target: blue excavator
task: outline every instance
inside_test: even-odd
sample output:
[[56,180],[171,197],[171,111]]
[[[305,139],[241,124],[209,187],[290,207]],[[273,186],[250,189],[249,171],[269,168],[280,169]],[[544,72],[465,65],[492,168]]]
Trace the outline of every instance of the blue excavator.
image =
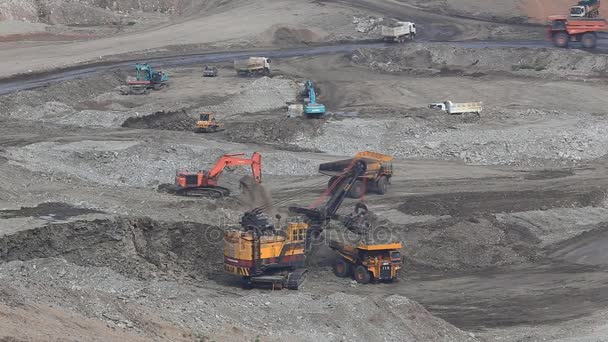
[[304,112],[308,118],[320,118],[326,113],[326,109],[324,105],[316,102],[316,95],[315,90],[311,81],[308,79],[305,83],[306,90],[308,94],[308,101],[305,101],[304,108]]
[[150,89],[158,90],[164,87],[168,86],[169,77],[163,72],[154,71],[151,65],[144,63],[138,63],[136,66],[136,76],[134,79],[132,78],[127,81],[127,86],[128,84],[130,94],[147,94]]

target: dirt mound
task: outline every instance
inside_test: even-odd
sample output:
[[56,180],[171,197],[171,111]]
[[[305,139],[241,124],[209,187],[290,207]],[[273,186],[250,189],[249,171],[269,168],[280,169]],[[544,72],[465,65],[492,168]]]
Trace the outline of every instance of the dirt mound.
[[317,42],[322,39],[324,35],[305,28],[298,28],[281,25],[274,25],[260,35],[266,40],[274,44],[283,46],[285,45]]
[[[46,115],[53,121],[57,121],[53,114],[72,114],[76,111],[82,109],[105,109],[103,108],[90,108],[90,106],[85,106],[85,101],[91,104],[97,96],[105,93],[112,92],[118,86],[124,84],[126,76],[125,73],[119,71],[105,72],[103,75],[54,83],[53,86],[41,88],[35,90],[21,91],[2,96],[0,102],[0,115],[9,116],[21,119],[30,119],[37,120],[44,119]],[[58,109],[55,107],[62,107]]]
[[460,270],[474,268],[484,268],[519,263],[532,260],[546,254],[544,250],[547,246],[558,243],[557,247],[551,247],[553,257],[576,258],[583,260],[585,252],[598,246],[587,239],[583,242],[584,246],[571,237],[585,230],[593,230],[593,226],[605,221],[605,209],[592,207],[602,205],[605,197],[603,191],[577,191],[561,191],[553,190],[541,191],[465,193],[454,193],[447,195],[409,196],[399,208],[401,212],[410,215],[434,217],[435,221],[400,225],[394,220],[386,224],[393,236],[402,241],[407,241],[406,254],[411,263],[421,266],[444,269]]
[[191,277],[203,277],[218,270],[221,265],[221,255],[217,253],[221,248],[222,231],[217,227],[191,222],[159,222],[144,218],[118,218],[110,220],[80,221],[69,223],[53,224],[0,237],[0,261],[27,260],[38,258],[61,257],[75,264],[84,266],[108,267],[128,277],[151,278],[154,273],[172,278]]
[[191,117],[185,110],[180,111],[159,111],[152,114],[139,117],[131,117],[124,121],[121,127],[140,129],[158,129],[182,131],[193,131],[196,120]]
[[598,228],[585,232],[568,240],[562,242],[552,247],[549,254],[550,257],[577,264],[594,265],[608,265],[608,251],[605,247],[608,240],[608,223],[602,223]]
[[536,49],[522,48],[498,48],[488,49],[456,47],[445,44],[409,44],[404,46],[385,49],[360,49],[350,55],[350,59],[354,64],[361,65],[384,72],[416,72],[437,73],[451,69],[452,73],[458,71],[463,74],[504,72],[542,77],[596,77],[604,75],[607,71],[608,65],[608,57],[579,50]]
[[296,82],[292,80],[279,76],[277,77],[264,77],[257,79],[246,85],[242,91],[219,104],[201,107],[197,111],[204,112],[210,112],[225,115],[229,115],[247,113],[254,113],[275,110],[279,108],[286,110],[288,102],[293,102],[296,98],[300,88]]
[[488,217],[477,219],[449,219],[438,222],[408,225],[400,229],[393,229],[393,233],[401,241],[407,241],[407,247],[404,252],[408,262],[414,265],[441,269],[462,270],[493,267],[524,262],[535,258],[538,251],[538,240],[526,230],[516,226],[505,226]]
[[263,119],[258,121],[248,122],[238,122],[230,124],[230,129],[226,130],[225,134],[230,141],[244,143],[267,143],[296,144],[300,140],[316,136],[321,133],[324,122],[323,120],[310,120],[302,118],[292,118],[288,119]]

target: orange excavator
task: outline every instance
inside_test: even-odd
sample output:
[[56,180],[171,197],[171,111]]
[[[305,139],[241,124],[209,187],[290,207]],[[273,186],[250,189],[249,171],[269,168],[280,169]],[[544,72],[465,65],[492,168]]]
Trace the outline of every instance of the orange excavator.
[[213,167],[209,171],[187,172],[177,172],[175,179],[175,191],[178,195],[189,196],[199,196],[212,195],[218,197],[228,196],[230,193],[229,189],[218,185],[218,180],[225,168],[230,167],[251,166],[254,182],[261,183],[261,156],[259,152],[254,152],[251,158],[243,158],[244,154],[229,154],[221,156]]

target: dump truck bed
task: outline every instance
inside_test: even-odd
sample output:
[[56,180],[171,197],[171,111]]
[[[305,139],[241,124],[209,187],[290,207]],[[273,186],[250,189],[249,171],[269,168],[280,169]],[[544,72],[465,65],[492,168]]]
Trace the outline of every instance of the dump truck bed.
[[369,244],[360,242],[356,244],[347,244],[334,240],[330,240],[329,245],[330,248],[342,254],[354,256],[357,252],[358,249],[363,250],[369,251],[384,250],[399,250],[404,246],[399,242],[379,243],[375,243]]
[[263,69],[265,66],[265,62],[264,58],[258,57],[251,57],[247,59],[234,60],[234,65],[235,69],[240,70],[250,70]]
[[409,25],[411,23],[407,22],[409,23],[400,23],[400,25],[392,27],[386,26],[382,26],[381,30],[382,36],[387,37],[398,37],[409,34],[411,33]]
[[388,170],[392,169],[391,161],[393,160],[393,157],[370,151],[359,152],[354,158],[320,164],[319,168],[319,172],[326,175],[335,176],[342,173],[357,160],[362,160],[366,162],[367,166],[365,177],[378,175],[377,174],[380,168],[383,167]]

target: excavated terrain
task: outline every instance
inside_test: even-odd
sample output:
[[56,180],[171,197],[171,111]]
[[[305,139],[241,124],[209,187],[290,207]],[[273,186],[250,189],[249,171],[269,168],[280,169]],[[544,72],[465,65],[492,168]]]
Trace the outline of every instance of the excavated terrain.
[[[350,53],[272,59],[272,77],[237,77],[231,62],[218,62],[219,77],[202,78],[202,65],[164,66],[171,86],[147,95],[124,95],[125,80],[133,71],[119,67],[0,96],[0,316],[0,341],[570,341],[602,341],[608,339],[608,265],[605,248],[608,237],[606,78],[608,60],[605,54],[533,46],[527,39],[543,39],[543,28],[519,23],[537,22],[550,7],[545,1],[339,1],[189,1],[54,1],[9,0],[0,4],[0,76],[52,69],[77,63],[169,54],[272,48],[378,40],[381,24],[390,17],[415,21],[420,31],[417,43],[357,49]],[[365,238],[351,233],[336,221],[329,225],[307,259],[308,279],[300,291],[242,290],[239,278],[223,272],[223,231],[237,227],[243,212],[263,205],[286,220],[289,205],[308,207],[322,203],[329,178],[318,173],[318,164],[347,158],[366,150],[393,155],[394,176],[386,194],[367,193],[361,200],[370,208],[371,230]],[[363,285],[334,275],[331,267],[337,255],[327,246],[330,240],[360,241],[403,242],[404,268],[394,282]],[[238,183],[252,172],[248,167],[226,169],[218,183],[232,192],[227,198],[181,197],[170,191],[176,171],[208,170],[222,154],[262,153],[262,187],[249,194]],[[322,120],[287,116],[288,105],[304,101],[304,82],[311,79],[328,113]],[[429,108],[429,103],[483,101],[482,113],[455,115]],[[212,112],[226,129],[216,133],[196,133],[193,126],[202,112]],[[347,198],[338,214],[349,214],[359,200]],[[516,39],[505,46],[491,40]],[[35,76],[21,76],[14,78],[26,82]],[[49,41],[62,40],[61,49]]]
[[[532,64],[534,49],[474,50],[419,44],[382,50],[361,50],[349,55],[275,60],[278,76],[267,78],[238,78],[230,68],[221,65],[219,78],[200,78],[200,70],[191,67],[171,69],[172,87],[144,96],[121,95],[123,73],[94,76],[3,96],[0,108],[2,120],[0,243],[0,281],[5,285],[0,310],[40,324],[43,335],[21,335],[16,319],[3,322],[2,332],[36,341],[57,334],[71,339],[83,332],[65,319],[67,314],[108,340],[134,339],[173,340],[281,340],[408,340],[465,341],[481,339],[575,338],[601,322],[589,319],[605,313],[603,248],[608,211],[606,202],[603,97],[603,56],[572,51],[572,68],[550,49],[542,71],[504,67],[498,57]],[[272,211],[286,216],[286,206],[317,204],[328,179],[316,173],[318,163],[347,157],[365,149],[395,155],[395,176],[386,196],[369,194],[364,199],[374,216],[371,239],[404,242],[405,268],[396,283],[363,286],[333,275],[330,268],[335,256],[323,243],[308,260],[310,278],[300,292],[241,291],[238,280],[222,272],[222,231],[237,226],[241,213],[261,204],[276,203]],[[264,185],[269,194],[262,202],[241,195],[237,181],[248,174],[246,167],[227,171],[219,181],[234,194],[224,199],[179,197],[161,190],[172,181],[175,171],[206,169],[223,153],[262,152]],[[319,84],[319,99],[331,113],[322,121],[286,117],[286,104],[300,101],[304,76]],[[486,105],[481,115],[450,115],[425,108],[428,102],[480,100]],[[199,112],[212,111],[227,129],[211,135],[192,132]],[[359,239],[336,224],[326,231],[323,239]],[[583,93],[598,100],[578,107],[571,103]],[[571,91],[558,99],[553,95],[565,82]],[[348,213],[357,201],[348,199],[340,212]],[[553,327],[571,326],[571,330],[555,335]],[[522,328],[534,321],[534,330]]]

